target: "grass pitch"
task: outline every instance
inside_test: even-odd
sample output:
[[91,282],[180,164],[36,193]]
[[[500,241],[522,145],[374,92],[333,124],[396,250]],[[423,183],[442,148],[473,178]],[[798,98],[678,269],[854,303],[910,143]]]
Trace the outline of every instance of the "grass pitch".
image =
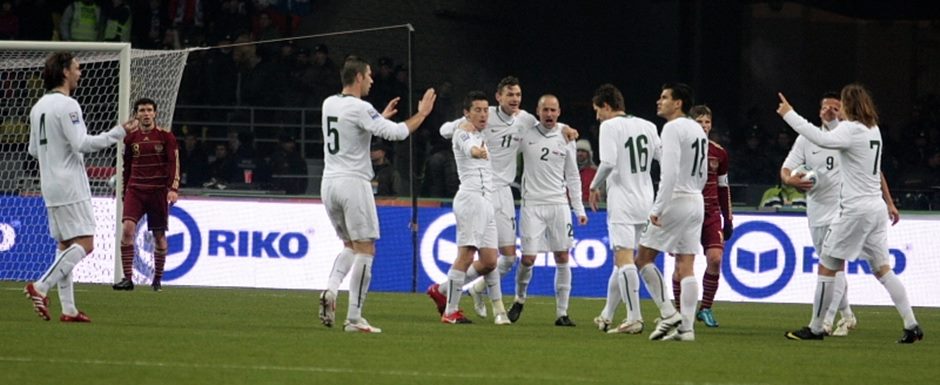
[[[62,324],[57,321],[60,311],[55,290],[49,295],[53,322],[40,321],[21,292],[23,282],[0,282],[0,384],[329,384],[333,383],[356,384],[582,384],[929,384],[940,378],[940,308],[914,309],[927,339],[912,345],[896,345],[902,326],[894,307],[854,307],[860,327],[845,338],[832,337],[822,341],[788,341],[782,334],[809,322],[810,305],[717,303],[714,311],[722,326],[713,330],[697,323],[695,343],[648,341],[657,312],[651,301],[642,301],[647,330],[641,335],[607,335],[598,331],[591,321],[604,304],[602,300],[572,299],[569,313],[578,326],[574,328],[554,327],[554,298],[531,297],[519,322],[510,326],[497,326],[472,314],[469,297],[462,302],[474,325],[442,325],[430,300],[422,294],[370,293],[365,316],[384,333],[371,335],[343,333],[341,324],[329,329],[319,324],[316,313],[317,293],[309,291],[168,287],[158,294],[141,285],[134,292],[115,292],[105,285],[76,285],[78,306],[92,318],[92,324]],[[345,316],[346,293],[340,293],[337,318],[340,324]]]

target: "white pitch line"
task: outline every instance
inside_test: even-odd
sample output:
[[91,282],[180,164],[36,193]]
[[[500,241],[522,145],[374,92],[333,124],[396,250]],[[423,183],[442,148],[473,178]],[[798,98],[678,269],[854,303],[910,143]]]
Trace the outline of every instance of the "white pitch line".
[[[17,363],[27,363],[118,366],[205,369],[248,370],[291,372],[304,372],[346,374],[384,375],[407,377],[433,377],[490,380],[506,379],[506,376],[480,373],[459,373],[383,370],[375,370],[344,368],[333,368],[309,366],[281,366],[259,365],[207,364],[198,364],[178,362],[132,361],[119,361],[84,359],[67,359],[20,357],[8,357],[0,356],[0,362]],[[532,375],[527,374],[525,379],[531,379],[558,382],[600,383],[602,380],[580,377]]]

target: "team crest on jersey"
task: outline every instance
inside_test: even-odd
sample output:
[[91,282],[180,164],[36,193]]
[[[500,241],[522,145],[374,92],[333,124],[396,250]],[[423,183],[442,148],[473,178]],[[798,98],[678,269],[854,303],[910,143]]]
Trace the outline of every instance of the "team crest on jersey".
[[376,120],[380,118],[382,116],[374,109],[369,109],[368,112],[369,116],[374,120]]
[[139,157],[140,153],[140,148],[138,143],[134,143],[133,145],[132,143],[132,153],[134,157]]
[[78,112],[71,112],[70,111],[69,116],[73,124],[77,124],[80,122],[80,118]]
[[160,153],[162,153],[164,148],[165,147],[161,144],[156,144],[154,147],[155,152]]
[[709,161],[709,169],[712,171],[716,171],[718,168],[719,164],[719,160],[716,158],[710,158]]
[[470,135],[468,133],[464,132],[465,133],[461,133],[460,137],[461,141],[463,141],[465,142],[470,139]]

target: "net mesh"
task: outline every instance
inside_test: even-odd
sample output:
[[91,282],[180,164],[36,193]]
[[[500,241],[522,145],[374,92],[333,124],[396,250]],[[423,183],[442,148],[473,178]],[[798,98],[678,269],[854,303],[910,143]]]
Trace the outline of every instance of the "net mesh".
[[[38,162],[28,155],[29,113],[32,106],[44,93],[41,74],[45,59],[52,50],[6,49],[0,51],[0,156],[0,280],[31,280],[39,277],[54,258],[55,242],[48,234],[48,224],[40,190]],[[158,51],[132,50],[129,101],[119,100],[120,60],[118,51],[79,51],[74,53],[80,64],[82,73],[78,88],[72,95],[81,105],[89,135],[99,134],[130,118],[118,116],[119,103],[130,103],[143,96],[155,100],[160,108],[157,119],[159,126],[170,128],[180,80],[186,61],[187,51]],[[84,155],[91,188],[98,234],[114,234],[116,225],[114,191],[108,181],[116,173],[117,147],[111,147],[101,151]],[[96,237],[95,250],[74,271],[76,281],[107,282],[113,276],[115,248],[113,237]]]

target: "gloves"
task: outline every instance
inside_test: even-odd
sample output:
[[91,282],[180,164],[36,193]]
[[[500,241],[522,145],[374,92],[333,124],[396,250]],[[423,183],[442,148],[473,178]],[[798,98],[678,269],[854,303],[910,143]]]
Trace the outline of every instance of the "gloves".
[[724,221],[724,222],[722,230],[723,240],[726,241],[730,240],[733,234],[733,223],[729,220]]

